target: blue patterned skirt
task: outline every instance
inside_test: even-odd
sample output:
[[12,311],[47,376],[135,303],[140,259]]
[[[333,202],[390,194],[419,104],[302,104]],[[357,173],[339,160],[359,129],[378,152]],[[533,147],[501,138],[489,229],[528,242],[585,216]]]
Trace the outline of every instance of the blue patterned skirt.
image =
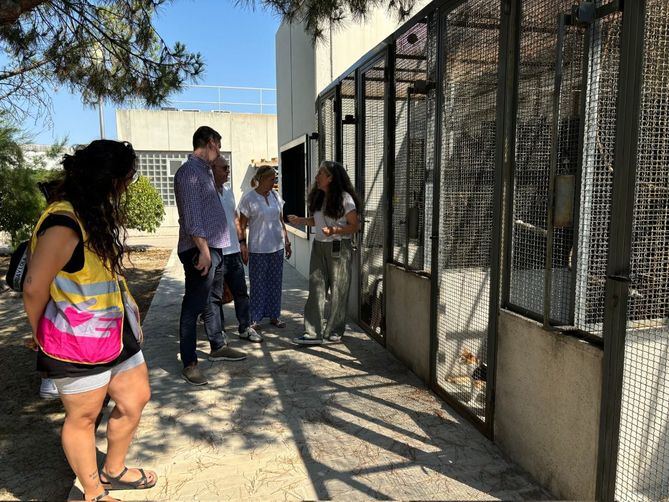
[[250,312],[251,322],[260,322],[266,317],[270,319],[279,319],[281,310],[282,280],[284,249],[271,253],[249,253]]

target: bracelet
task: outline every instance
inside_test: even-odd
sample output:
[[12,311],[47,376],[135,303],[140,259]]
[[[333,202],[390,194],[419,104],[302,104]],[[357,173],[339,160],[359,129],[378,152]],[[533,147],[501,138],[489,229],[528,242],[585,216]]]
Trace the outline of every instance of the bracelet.
[[241,244],[242,243],[246,243],[246,238],[241,238],[243,239],[239,239],[239,243]]

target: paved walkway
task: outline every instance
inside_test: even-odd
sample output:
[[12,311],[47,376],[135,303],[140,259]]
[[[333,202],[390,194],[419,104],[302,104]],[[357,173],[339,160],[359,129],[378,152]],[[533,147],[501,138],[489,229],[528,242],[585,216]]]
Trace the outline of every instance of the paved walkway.
[[[174,254],[169,262],[144,325],[147,338],[145,353],[150,369],[152,395],[130,453],[129,464],[154,468],[161,478],[158,486],[148,491],[114,492],[123,499],[192,500],[411,499],[540,499],[548,497],[516,467],[503,458],[498,449],[425,388],[413,374],[355,327],[342,344],[322,347],[295,348],[289,340],[300,332],[302,310],[306,296],[306,281],[287,265],[284,274],[283,317],[289,325],[283,331],[266,326],[266,342],[260,345],[243,343],[250,356],[244,362],[209,362],[204,358],[209,349],[202,334],[199,346],[202,366],[210,378],[208,387],[190,387],[180,377],[177,324],[183,285],[181,267]],[[233,330],[234,313],[226,306],[226,318],[229,331]],[[100,449],[104,449],[104,424],[98,432]]]

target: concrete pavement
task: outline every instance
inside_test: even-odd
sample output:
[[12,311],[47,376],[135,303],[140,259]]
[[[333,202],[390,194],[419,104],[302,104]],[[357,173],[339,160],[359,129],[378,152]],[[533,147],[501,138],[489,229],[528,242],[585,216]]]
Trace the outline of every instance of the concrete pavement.
[[[284,330],[265,325],[265,343],[258,345],[235,340],[234,346],[248,350],[248,358],[241,362],[207,362],[208,345],[202,332],[199,345],[202,366],[209,378],[209,386],[192,387],[181,379],[178,357],[178,321],[183,284],[181,265],[173,253],[143,326],[146,334],[145,356],[149,364],[152,394],[129,455],[128,465],[155,469],[160,477],[157,487],[149,490],[112,493],[125,500],[288,500],[321,499],[352,500],[371,499],[438,500],[541,499],[549,497],[518,468],[505,459],[497,448],[429,391],[412,373],[352,324],[343,344],[296,349],[289,341],[301,332],[301,315],[306,297],[307,282],[287,263],[284,270],[283,318],[288,324]],[[236,332],[233,308],[229,304],[225,309],[227,332]],[[105,451],[104,422],[98,433],[100,451]],[[75,487],[70,498],[82,497]]]

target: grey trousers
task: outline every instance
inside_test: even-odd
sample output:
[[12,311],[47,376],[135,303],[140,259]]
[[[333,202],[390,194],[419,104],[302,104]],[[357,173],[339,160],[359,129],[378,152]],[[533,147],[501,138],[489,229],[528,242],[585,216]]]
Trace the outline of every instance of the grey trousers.
[[[324,338],[332,334],[343,335],[346,325],[346,315],[349,289],[351,278],[352,245],[350,239],[342,239],[339,257],[332,256],[332,242],[313,241],[310,260],[309,289],[309,295],[305,306],[304,323],[305,332],[313,336]],[[328,288],[331,292],[329,317],[325,320],[325,302]]]

